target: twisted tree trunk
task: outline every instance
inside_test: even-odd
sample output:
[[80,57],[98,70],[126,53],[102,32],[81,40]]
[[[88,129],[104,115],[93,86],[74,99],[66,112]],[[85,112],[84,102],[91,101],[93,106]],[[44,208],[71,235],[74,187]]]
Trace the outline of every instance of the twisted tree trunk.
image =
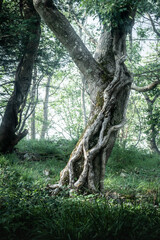
[[20,123],[21,116],[26,100],[27,96],[31,83],[33,66],[38,47],[39,43],[40,35],[40,19],[34,8],[32,0],[23,0],[22,3],[24,19],[28,20],[28,26],[27,30],[28,34],[28,38],[26,42],[26,46],[25,51],[21,60],[17,68],[15,79],[14,91],[7,105],[2,121],[0,128],[0,152],[3,153],[12,151],[15,145],[27,134],[27,130],[20,132],[16,133],[18,130]]
[[[125,66],[124,62],[126,58],[126,29],[124,25],[118,26],[111,29],[111,31],[105,31],[102,35],[94,58],[85,46],[73,29],[66,18],[61,14],[50,0],[33,0],[36,9],[46,23],[66,48],[73,60],[84,76],[87,82],[88,90],[92,103],[90,117],[86,128],[75,148],[72,153],[66,166],[61,173],[59,183],[50,187],[54,189],[55,194],[59,192],[63,185],[67,185],[71,189],[82,190],[86,189],[92,192],[103,191],[104,186],[103,185],[105,173],[105,166],[114,145],[118,131],[125,123],[125,114],[132,81],[132,76]],[[121,15],[125,25],[127,20],[128,27],[132,27],[135,13],[135,8],[129,8],[126,12]]]
[[[124,64],[124,51],[122,42],[125,40],[118,38],[120,39],[113,40],[117,43],[112,44],[114,55],[113,53],[114,58],[110,59],[112,62],[112,67],[114,70],[113,77],[106,74],[106,78],[102,79],[100,78],[95,89],[92,92],[91,97],[93,101],[92,108],[89,121],[87,126],[77,145],[71,155],[67,165],[61,173],[60,181],[58,185],[60,189],[64,185],[69,184],[70,188],[82,189],[87,189],[92,192],[103,191],[104,185],[103,187],[106,163],[110,155],[115,142],[118,130],[125,125],[125,116],[132,78]],[[116,46],[122,46],[119,50]],[[102,80],[104,83],[102,86]],[[58,187],[56,191],[59,191]],[[57,187],[56,185],[53,188]]]

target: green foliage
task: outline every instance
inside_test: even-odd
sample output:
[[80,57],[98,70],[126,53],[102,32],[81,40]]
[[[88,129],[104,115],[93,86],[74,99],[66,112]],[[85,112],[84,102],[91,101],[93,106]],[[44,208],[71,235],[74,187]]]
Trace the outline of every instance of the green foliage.
[[36,62],[37,62],[37,67],[40,75],[40,73],[41,73],[47,76],[52,75],[53,75],[53,71],[55,73],[56,70],[60,68],[60,66],[63,67],[68,61],[68,57],[66,52],[64,48],[57,39],[54,38],[53,34],[45,25],[41,24],[41,39],[38,50]]
[[[0,192],[4,195],[0,197],[1,204],[0,207],[1,218],[0,222],[1,236],[1,240],[20,239],[60,239],[94,239],[120,239],[147,240],[157,239],[160,233],[159,231],[160,217],[158,211],[154,208],[150,206],[140,206],[124,204],[110,204],[105,201],[105,199],[96,198],[92,195],[86,198],[82,197],[71,199],[49,197],[44,189],[27,184],[22,184],[18,186],[18,191],[14,191],[14,195],[11,194],[11,187],[8,195],[4,189]],[[12,179],[8,178],[13,181],[18,179]]]
[[79,138],[82,132],[84,127],[83,124],[83,116],[81,102],[81,89],[82,87],[81,80],[77,71],[72,63],[69,65],[70,69],[65,70],[61,69],[54,74],[54,78],[52,84],[56,86],[55,88],[49,90],[51,95],[50,99],[51,113],[53,110],[54,119],[54,123],[50,124],[59,130],[59,136],[61,132],[63,134],[62,135],[74,140]]
[[119,167],[121,168],[124,164],[124,167],[128,167],[126,166],[131,165],[134,163],[138,164],[136,160],[141,161],[143,161],[144,157],[143,154],[142,154],[134,148],[130,147],[127,149],[121,147],[117,144],[116,144],[113,150],[110,158],[111,160],[110,159],[111,164],[115,164],[116,167],[120,166]]
[[[146,135],[146,139],[147,139],[149,143],[152,138],[153,141],[153,134],[157,142],[159,138],[160,123],[158,115],[160,114],[159,109],[159,100],[160,90],[158,85],[157,87],[143,94],[140,101],[141,101],[141,105],[138,103],[139,99],[137,98],[136,94],[134,94],[134,98],[136,102],[138,108],[138,104],[140,108],[141,117],[140,115],[141,127],[141,128]],[[158,62],[159,60],[159,52],[158,48],[159,44],[155,45],[156,44],[152,44],[152,53],[149,54],[141,59],[141,65],[136,65],[135,69],[134,70],[135,72],[135,76],[134,80],[137,86],[146,86],[159,79],[159,66]]]
[[159,19],[160,15],[159,16],[160,12],[160,4],[159,0],[151,0],[145,1],[147,0],[141,0],[143,1],[138,1],[140,2],[139,5],[139,11],[142,13],[146,13],[155,14],[157,20]]
[[160,173],[159,168],[160,164],[160,160],[158,154],[150,154],[143,150],[138,150],[134,147],[130,147],[126,149],[117,145],[115,145],[107,166],[107,170],[106,174],[105,185],[108,190],[115,191],[122,194],[126,195],[127,194],[131,194],[135,196],[144,196],[149,199],[153,202],[154,195],[156,198],[160,198],[159,192],[160,190],[159,185],[160,187],[160,180],[159,182]]
[[18,61],[21,56],[22,52],[24,52],[24,48],[26,44],[26,41],[28,37],[28,32],[30,35],[30,33],[29,29],[34,27],[35,18],[29,19],[25,19],[21,11],[22,11],[21,6],[17,0],[8,0],[2,2],[2,9],[0,12],[0,23],[1,21],[0,30],[0,45],[1,47],[0,52],[1,60],[0,60],[8,74],[10,73],[12,69],[15,70],[15,61]]
[[42,140],[22,140],[17,146],[18,150],[22,152],[26,152],[40,154],[53,157],[57,159],[64,160],[66,161],[69,157],[77,141],[76,140],[72,140],[62,139],[58,138],[60,139],[53,139],[52,141]]
[[[86,196],[78,196],[75,194],[68,198],[65,188],[61,195],[57,197],[51,196],[46,187],[47,183],[52,183],[58,180],[59,171],[64,167],[65,163],[53,157],[47,160],[34,162],[21,160],[17,158],[16,154],[12,154],[0,157],[0,240],[24,240],[65,239],[72,240],[77,239],[118,240],[130,239],[135,240],[158,240],[160,233],[159,227],[160,221],[160,215],[159,208],[160,198],[158,190],[155,193],[155,182],[150,181],[151,178],[158,176],[159,172],[157,167],[160,163],[158,157],[137,150],[133,148],[125,149],[115,146],[113,153],[109,161],[106,174],[107,176],[105,184],[106,190],[111,192],[115,191],[126,198],[110,199],[93,194]],[[44,144],[46,147],[46,153],[50,154],[51,143],[41,142],[27,141],[18,146],[20,150],[26,149],[38,154],[44,152]],[[64,151],[68,146],[69,142],[61,140],[57,146],[58,151]],[[46,169],[50,170],[49,176],[45,176],[43,172]],[[122,167],[126,177],[118,176],[122,171]],[[147,178],[150,185],[144,185]],[[134,192],[136,199],[130,199]],[[51,144],[55,148],[55,142]],[[134,182],[132,181],[134,175]]]
[[160,164],[160,160],[158,154],[153,154],[149,153],[145,150],[138,149],[133,146],[126,148],[122,147],[117,144],[116,144],[114,148],[110,157],[109,164],[114,170],[123,169],[121,168],[131,170],[135,167],[143,168],[146,169],[150,170],[150,168],[156,169]]
[[89,0],[82,0],[82,4],[85,4],[88,11],[89,12],[92,14],[98,14],[98,15],[100,19],[104,24],[104,25],[108,26],[112,25],[112,28],[125,28],[126,32],[129,32],[130,30],[130,25],[132,20],[133,20],[131,12],[131,8],[132,10],[135,9],[137,6],[139,1],[119,0],[106,0],[108,1],[100,0],[96,1],[96,0],[93,1]]

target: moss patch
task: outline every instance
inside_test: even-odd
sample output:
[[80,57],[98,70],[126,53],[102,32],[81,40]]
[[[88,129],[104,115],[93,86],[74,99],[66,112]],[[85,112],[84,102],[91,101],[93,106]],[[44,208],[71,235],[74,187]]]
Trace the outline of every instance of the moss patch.
[[102,108],[103,104],[104,104],[103,91],[99,91],[97,94],[96,101],[96,106],[98,106]]

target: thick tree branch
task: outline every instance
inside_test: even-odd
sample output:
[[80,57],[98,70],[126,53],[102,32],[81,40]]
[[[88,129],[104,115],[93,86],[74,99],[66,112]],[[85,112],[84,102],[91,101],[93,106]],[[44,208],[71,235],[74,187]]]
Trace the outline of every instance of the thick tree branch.
[[78,36],[69,22],[63,14],[59,12],[59,11],[53,3],[52,0],[33,0],[33,1],[35,8],[39,14],[44,20],[45,22],[48,26],[53,32],[62,44],[65,46],[73,60],[85,77],[87,79],[94,82],[101,74],[102,72],[98,64],[89,51],[83,43],[79,36]]
[[160,81],[158,80],[148,85],[143,87],[139,87],[133,84],[132,83],[131,89],[139,92],[146,92],[152,90],[157,87],[158,84],[160,84]]

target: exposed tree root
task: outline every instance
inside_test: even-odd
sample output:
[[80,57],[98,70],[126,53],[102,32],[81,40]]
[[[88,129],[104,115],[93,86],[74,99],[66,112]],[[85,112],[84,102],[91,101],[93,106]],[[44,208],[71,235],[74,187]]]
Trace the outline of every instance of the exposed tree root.
[[[107,152],[111,148],[109,143],[112,137],[112,135],[116,135],[119,129],[123,127],[126,121],[125,118],[126,110],[123,112],[121,122],[117,124],[113,125],[111,124],[115,108],[117,102],[118,96],[125,88],[127,89],[131,85],[132,81],[131,77],[126,77],[125,73],[124,62],[125,58],[123,56],[116,60],[116,69],[115,74],[113,80],[106,88],[103,93],[103,105],[97,116],[94,115],[90,121],[86,130],[77,146],[72,153],[68,163],[64,170],[61,173],[59,184],[51,185],[50,188],[54,190],[54,194],[58,194],[61,189],[63,185],[68,184],[68,188],[77,190],[82,189],[87,182],[87,188],[92,192],[103,191],[104,186],[103,185],[105,173],[105,169],[107,157]],[[100,172],[99,187],[96,186],[95,177],[95,170],[94,163],[100,156]],[[78,161],[81,161],[82,170],[78,177],[74,175],[77,174],[75,166]],[[127,101],[128,103],[129,90],[128,90],[125,98],[124,109],[126,109]],[[93,123],[90,123],[93,118]]]

